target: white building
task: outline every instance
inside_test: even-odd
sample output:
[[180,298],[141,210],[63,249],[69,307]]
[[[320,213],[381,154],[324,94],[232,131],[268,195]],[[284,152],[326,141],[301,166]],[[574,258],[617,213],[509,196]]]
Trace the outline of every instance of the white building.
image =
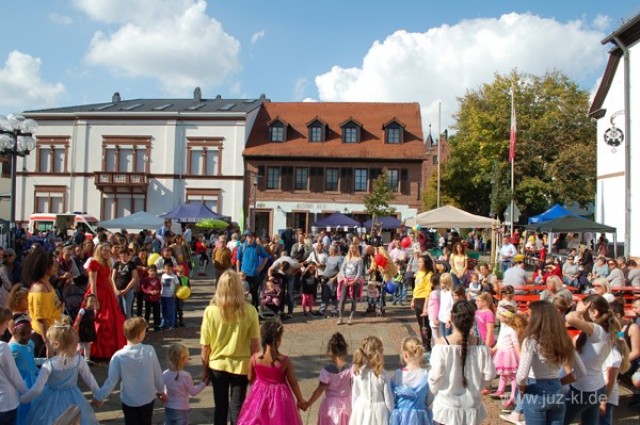
[[144,210],[156,214],[165,213],[183,202],[203,202],[215,211],[239,220],[242,212],[244,167],[242,153],[247,137],[264,96],[259,99],[203,99],[198,87],[192,99],[146,99],[124,100],[115,92],[111,102],[25,112],[26,117],[34,119],[40,124],[36,135],[36,150],[24,159],[18,158],[16,221],[25,222],[33,212],[83,211],[105,220]]
[[603,40],[603,44],[609,44],[612,48],[609,52],[609,60],[589,113],[591,117],[597,119],[597,190],[595,208],[597,221],[618,228],[618,240],[625,242],[625,255],[629,257],[640,257],[640,195],[640,178],[635,173],[639,158],[640,141],[640,122],[638,115],[640,104],[640,66],[638,62],[640,58],[640,13]]

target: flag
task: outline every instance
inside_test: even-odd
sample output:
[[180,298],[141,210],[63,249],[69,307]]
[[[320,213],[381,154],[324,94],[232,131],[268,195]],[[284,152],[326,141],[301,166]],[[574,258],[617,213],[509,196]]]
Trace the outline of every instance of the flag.
[[516,115],[514,101],[514,92],[512,87],[511,92],[511,120],[510,135],[509,158],[509,162],[513,163],[515,158],[516,132],[517,132],[516,127]]

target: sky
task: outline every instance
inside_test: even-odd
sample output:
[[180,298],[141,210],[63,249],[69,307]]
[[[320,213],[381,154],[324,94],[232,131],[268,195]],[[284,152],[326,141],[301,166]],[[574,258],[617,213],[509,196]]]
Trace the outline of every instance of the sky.
[[600,40],[640,12],[640,4],[630,0],[460,0],[447,2],[427,0],[326,0],[315,2],[300,0],[207,0],[22,0],[3,2],[3,23],[0,27],[0,114],[45,108],[107,102],[117,90],[124,99],[151,98],[191,98],[195,87],[201,87],[204,98],[256,98],[263,94],[273,101],[349,101],[420,102],[426,134],[429,123],[438,129],[438,104],[442,104],[442,130],[452,124],[458,105],[456,98],[493,80],[495,73],[505,74],[514,69],[540,75],[556,69],[563,72],[593,94],[605,68],[609,46],[602,46]]

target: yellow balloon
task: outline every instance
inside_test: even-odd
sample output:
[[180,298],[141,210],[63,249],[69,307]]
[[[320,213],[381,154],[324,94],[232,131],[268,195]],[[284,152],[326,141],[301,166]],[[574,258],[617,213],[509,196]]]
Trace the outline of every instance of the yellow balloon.
[[191,294],[191,289],[187,286],[180,286],[176,293],[176,297],[182,300],[185,300],[189,298]]
[[150,255],[147,260],[147,265],[149,266],[154,265],[161,256],[157,253],[154,253]]

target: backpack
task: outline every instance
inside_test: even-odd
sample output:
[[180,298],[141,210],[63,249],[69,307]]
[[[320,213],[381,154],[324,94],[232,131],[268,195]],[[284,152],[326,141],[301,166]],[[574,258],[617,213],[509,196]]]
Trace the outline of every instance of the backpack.
[[221,246],[215,250],[214,257],[214,267],[220,270],[224,270],[228,269],[231,265],[231,251],[225,246]]

